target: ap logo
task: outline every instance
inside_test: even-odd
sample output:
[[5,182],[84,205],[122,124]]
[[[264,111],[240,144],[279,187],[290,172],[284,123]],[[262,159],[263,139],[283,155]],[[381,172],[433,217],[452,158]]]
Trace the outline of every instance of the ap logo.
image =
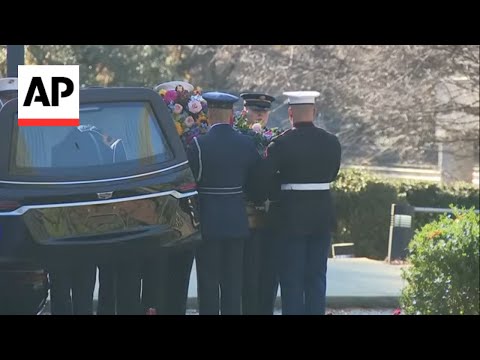
[[79,113],[79,65],[19,65],[18,70],[18,126],[80,126]]

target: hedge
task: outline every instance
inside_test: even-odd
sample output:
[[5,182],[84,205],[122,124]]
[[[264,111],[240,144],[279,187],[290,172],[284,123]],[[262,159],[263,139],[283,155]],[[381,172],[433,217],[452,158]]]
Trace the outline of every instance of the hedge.
[[[460,183],[453,186],[447,186],[425,181],[399,180],[392,180],[378,177],[368,172],[358,170],[346,169],[341,171],[333,186],[333,193],[335,201],[337,214],[337,230],[334,236],[334,243],[351,242],[355,243],[355,256],[365,257],[384,260],[387,255],[391,204],[406,202],[413,206],[424,207],[436,207],[447,208],[451,205],[479,209],[479,189],[472,184]],[[414,227],[419,230],[426,224],[439,218],[439,214],[425,214],[417,213],[414,218]]]
[[415,236],[409,245],[409,266],[402,270],[402,278],[407,282],[403,289],[400,302],[405,314],[432,315],[479,315],[479,309],[479,215],[474,213],[471,208],[467,213],[464,209],[454,209],[453,215],[441,216],[440,220],[425,225]]

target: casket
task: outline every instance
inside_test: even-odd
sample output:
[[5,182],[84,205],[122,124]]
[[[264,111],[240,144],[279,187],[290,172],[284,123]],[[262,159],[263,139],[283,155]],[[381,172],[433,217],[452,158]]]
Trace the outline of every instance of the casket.
[[250,228],[253,229],[261,228],[266,226],[266,217],[265,206],[263,203],[259,204],[256,204],[252,202],[247,202],[246,209]]

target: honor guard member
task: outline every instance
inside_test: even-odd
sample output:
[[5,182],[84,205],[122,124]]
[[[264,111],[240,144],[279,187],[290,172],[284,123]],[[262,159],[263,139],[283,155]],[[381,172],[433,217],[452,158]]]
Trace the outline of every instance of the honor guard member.
[[191,92],[195,89],[193,85],[189,83],[184,81],[180,81],[176,80],[177,81],[171,81],[162,83],[154,87],[154,91],[159,92],[160,90],[164,90],[168,91],[170,90],[181,91],[185,90],[189,92]]
[[[144,262],[143,272],[142,300],[146,311],[149,308],[155,308],[158,315],[185,315],[187,304],[189,283],[194,257],[194,248],[191,246],[180,246],[178,247],[161,249],[150,255]],[[194,86],[188,82],[180,81],[163,82],[153,89],[158,92],[163,89],[166,90],[175,90],[179,91],[184,90],[191,92],[194,90]]]
[[[74,313],[92,313],[93,295],[97,276],[96,271],[96,264],[99,260],[97,252],[93,253],[87,249],[82,251],[78,249],[53,260],[56,266],[51,265],[49,275],[52,282],[51,288],[52,308],[52,314],[65,312],[54,310],[59,308],[59,304],[63,307],[69,307],[70,293],[71,288]],[[72,166],[86,166],[98,163],[108,163],[127,160],[122,140],[113,138],[97,127],[89,124],[83,124],[71,129],[64,139],[54,146],[52,154],[52,164],[59,167]],[[106,261],[102,255],[102,266],[99,266],[99,290],[97,314],[115,314],[115,287],[113,265],[107,265],[114,257],[109,250]],[[120,285],[125,286],[126,281],[122,281]],[[55,298],[64,300],[55,302]],[[76,307],[85,310],[75,310]],[[75,306],[75,302],[80,305]]]
[[208,116],[211,127],[208,133],[194,140],[188,150],[188,157],[198,185],[200,218],[201,225],[202,241],[197,250],[196,257],[198,284],[199,314],[218,315],[220,309],[222,315],[241,315],[242,269],[244,240],[250,236],[246,208],[245,192],[250,190],[248,179],[252,178],[261,158],[252,139],[235,131],[230,125],[233,115],[233,104],[240,99],[230,94],[216,92],[202,94],[208,105]]
[[330,191],[330,183],[335,180],[339,171],[341,159],[341,146],[336,136],[322,129],[316,127],[313,123],[316,115],[315,100],[320,94],[315,91],[284,92],[289,98],[289,116],[293,127],[271,142],[268,148],[265,163],[266,177],[272,182],[277,172],[281,184],[280,199],[281,220],[283,233],[281,249],[280,280],[283,314],[325,314],[326,280],[327,262],[331,240],[331,233],[335,222],[333,203]]
[[18,98],[18,79],[14,77],[7,77],[9,78],[4,78],[0,79],[0,110],[4,104],[8,101],[14,98]]
[[[244,251],[244,264],[242,300],[242,309],[244,315],[273,315],[275,301],[278,289],[278,273],[277,269],[278,257],[276,251],[278,247],[276,234],[278,227],[275,206],[269,207],[269,213],[265,213],[265,203],[255,207],[248,207],[251,231],[251,237],[246,240]],[[263,129],[267,127],[272,103],[275,99],[274,97],[263,93],[243,93],[239,95],[244,101],[244,108],[249,124],[261,123]]]
[[268,122],[271,106],[275,99],[274,97],[266,94],[260,93],[243,93],[239,95],[244,101],[244,108],[247,113],[247,117],[249,124],[260,123],[264,129]]

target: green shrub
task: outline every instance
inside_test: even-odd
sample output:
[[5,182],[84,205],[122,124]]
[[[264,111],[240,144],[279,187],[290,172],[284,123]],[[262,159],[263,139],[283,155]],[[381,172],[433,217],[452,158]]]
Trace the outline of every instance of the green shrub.
[[[408,202],[411,206],[448,208],[450,205],[479,208],[479,189],[470,184],[458,184],[454,186],[442,186],[433,182],[402,180],[391,180],[378,177],[366,171],[347,169],[343,169],[333,185],[333,192],[335,199],[338,226],[334,239],[334,243],[347,242],[355,242],[355,256],[363,256],[382,260],[386,258],[388,247],[388,235],[390,223],[390,211],[392,203]],[[420,229],[426,224],[439,218],[439,214],[416,213],[413,222],[415,229]]]
[[387,253],[388,247],[388,239],[390,219],[390,208],[392,203],[396,202],[397,198],[397,193],[395,187],[389,184],[367,181],[364,187],[359,192],[336,192],[336,208],[338,220],[338,230],[335,242],[347,242],[354,241],[354,246],[355,256],[384,259]]
[[363,190],[369,182],[380,182],[380,180],[371,173],[366,171],[361,170],[349,169],[345,169],[340,172],[336,180],[333,185],[334,189],[339,192],[359,192]]
[[401,296],[401,305],[406,314],[422,314],[429,315],[452,314],[456,315],[465,314],[479,314],[479,221],[480,217],[472,210],[462,212],[454,207],[454,216],[441,216],[440,220],[428,224],[418,231],[409,246],[408,267],[402,271],[402,276],[406,283]]
[[[405,188],[405,198],[408,203],[413,206],[443,208],[447,208],[452,204],[458,207],[464,207],[468,208],[473,207],[479,209],[479,189],[470,184],[460,183],[449,186],[434,184],[422,183],[420,182],[407,185],[401,184]],[[418,213],[415,217],[414,225],[416,229],[421,229],[424,225],[440,218],[438,214]]]

